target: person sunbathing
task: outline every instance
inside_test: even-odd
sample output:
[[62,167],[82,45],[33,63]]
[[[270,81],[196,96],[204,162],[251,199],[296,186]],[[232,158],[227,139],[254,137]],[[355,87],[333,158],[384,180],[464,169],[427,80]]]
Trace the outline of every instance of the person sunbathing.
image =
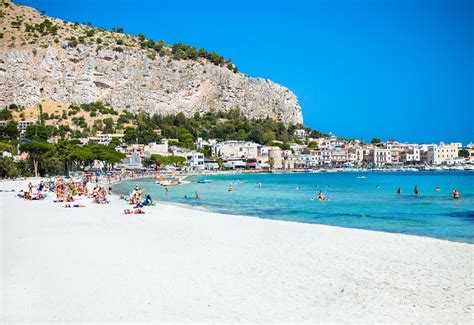
[[44,199],[44,197],[41,192],[38,192],[35,196],[30,199],[35,200],[40,200]]
[[129,209],[125,209],[124,212],[124,214],[128,215],[131,214],[143,214],[145,213],[142,209],[138,208],[134,210],[133,211]]

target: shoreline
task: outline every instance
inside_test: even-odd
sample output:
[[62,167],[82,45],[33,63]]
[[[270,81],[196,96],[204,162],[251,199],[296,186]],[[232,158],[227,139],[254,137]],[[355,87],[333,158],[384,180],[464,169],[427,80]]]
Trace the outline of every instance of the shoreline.
[[[279,221],[293,223],[331,227],[354,230],[358,230],[372,232],[378,232],[386,234],[391,234],[414,237],[421,238],[426,238],[454,243],[459,243],[471,245],[474,245],[474,242],[469,242],[429,236],[425,235],[421,235],[382,230],[340,226],[338,225],[331,225],[293,220],[278,219],[266,218],[262,216],[252,215],[238,214],[222,211],[216,211],[211,209],[205,205],[194,205],[190,203],[167,201],[156,201],[161,205],[166,205],[175,206],[192,210],[199,212],[203,211],[205,212],[228,216],[247,218],[253,218],[272,221]],[[141,177],[143,178],[138,178],[123,180],[122,181],[140,180],[149,178],[153,179],[153,177]],[[111,194],[116,196],[117,198],[126,194],[117,193],[112,189]],[[235,174],[214,174],[209,176],[233,175]],[[195,176],[197,177],[200,175],[187,175],[181,179]],[[122,182],[120,181],[116,181],[112,183],[115,184]],[[268,175],[272,173],[264,173]]]
[[[114,192],[108,206],[86,203],[86,208],[64,209],[49,197],[41,201],[17,201],[13,192],[0,192],[2,234],[2,321],[11,322],[311,322],[469,322],[472,316],[471,294],[474,283],[472,272],[474,245],[425,237],[322,225],[220,214],[159,202],[157,207],[148,207],[144,215],[122,215],[123,209],[128,206]],[[0,189],[23,187],[20,182],[0,183]]]

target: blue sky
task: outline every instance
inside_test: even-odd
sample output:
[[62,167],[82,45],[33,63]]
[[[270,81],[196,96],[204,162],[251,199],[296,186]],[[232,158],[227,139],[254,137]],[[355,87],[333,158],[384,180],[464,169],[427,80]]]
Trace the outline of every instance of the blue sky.
[[123,27],[126,32],[134,34],[142,33],[156,40],[162,39],[167,43],[182,42],[216,52],[232,59],[241,71],[252,76],[268,78],[289,87],[298,97],[303,110],[305,125],[342,136],[369,140],[373,137],[403,141],[434,142],[443,141],[474,141],[474,0],[410,0],[388,1],[365,0],[287,1],[254,0],[230,1],[202,0],[198,1],[94,0],[71,1],[65,0],[19,0],[15,2],[45,10],[47,15],[75,22],[91,22],[94,26],[106,28]]

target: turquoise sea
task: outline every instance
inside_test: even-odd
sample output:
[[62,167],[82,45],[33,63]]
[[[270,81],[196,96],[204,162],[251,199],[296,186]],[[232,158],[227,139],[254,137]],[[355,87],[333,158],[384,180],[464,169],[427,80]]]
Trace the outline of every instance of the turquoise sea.
[[[204,207],[212,211],[228,214],[251,216],[272,219],[392,232],[424,236],[470,243],[474,243],[474,172],[450,172],[364,172],[260,174],[224,175],[205,177],[212,182],[205,184],[197,183],[198,177],[189,177],[190,183],[169,188],[169,193],[165,196],[164,187],[157,185],[153,179],[132,180],[115,184],[113,189],[115,193],[126,194],[137,184],[157,200],[188,204],[194,206]],[[454,187],[462,194],[460,200],[453,200],[451,193]],[[321,189],[329,201],[318,201],[317,196]],[[420,193],[417,197],[413,192],[414,185],[419,187]],[[229,184],[233,184],[233,192],[228,192]],[[403,190],[401,195],[395,194],[399,187]],[[200,198],[195,200],[195,191],[198,191]],[[440,192],[435,191],[436,187],[440,187]]]

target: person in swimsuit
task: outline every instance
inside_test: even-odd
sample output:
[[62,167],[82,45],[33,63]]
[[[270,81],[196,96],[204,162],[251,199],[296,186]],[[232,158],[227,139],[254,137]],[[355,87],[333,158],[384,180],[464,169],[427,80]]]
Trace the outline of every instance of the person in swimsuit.
[[318,195],[318,200],[320,201],[324,201],[325,199],[325,197],[322,191],[320,191]]
[[397,190],[397,194],[400,195],[401,193],[401,188],[398,188]]
[[416,196],[417,195],[419,194],[419,189],[416,185],[414,188],[414,192]]
[[454,199],[459,199],[460,197],[460,193],[455,189],[454,188],[452,192],[453,198]]

